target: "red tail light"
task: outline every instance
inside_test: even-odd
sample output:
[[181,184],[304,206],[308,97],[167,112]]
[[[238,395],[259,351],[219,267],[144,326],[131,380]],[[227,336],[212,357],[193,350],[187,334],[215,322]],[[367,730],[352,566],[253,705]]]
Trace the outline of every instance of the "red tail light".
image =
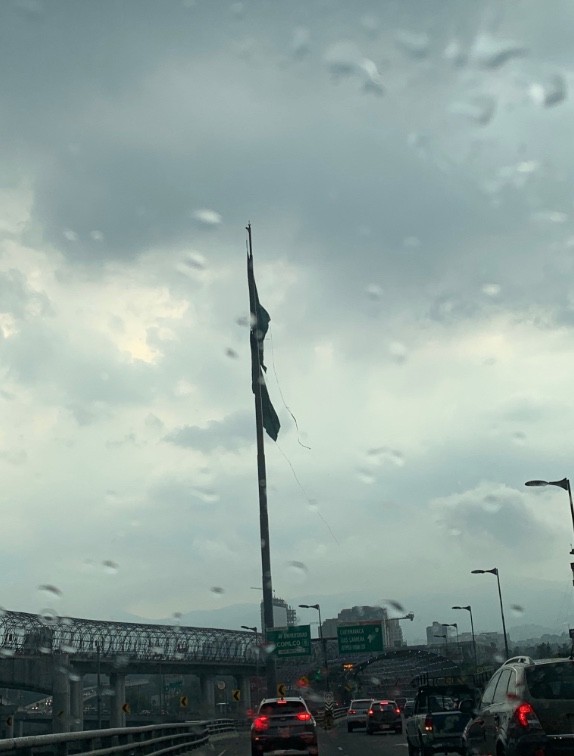
[[524,702],[517,707],[513,716],[515,720],[521,727],[540,726],[540,723],[534,710],[530,703]]
[[424,725],[423,724],[425,732],[432,732],[433,728],[433,723],[432,716],[428,714],[425,718]]
[[368,712],[368,716],[373,716],[374,714],[373,710],[371,708]]
[[395,711],[396,714],[400,714],[401,713],[401,709],[400,708],[396,708]]
[[348,712],[349,716],[350,715],[356,714],[356,711],[351,709],[349,709]]
[[269,721],[268,717],[264,716],[259,716],[254,719],[253,726],[255,730],[260,730],[260,731],[268,729],[269,725]]
[[311,720],[311,716],[309,712],[299,712],[296,716],[299,721],[309,721]]

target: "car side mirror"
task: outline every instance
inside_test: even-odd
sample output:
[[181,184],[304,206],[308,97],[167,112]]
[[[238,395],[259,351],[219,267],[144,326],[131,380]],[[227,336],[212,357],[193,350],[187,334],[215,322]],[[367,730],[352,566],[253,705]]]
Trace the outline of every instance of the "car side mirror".
[[473,701],[469,699],[465,699],[460,702],[459,707],[460,711],[466,714],[473,715],[475,709]]

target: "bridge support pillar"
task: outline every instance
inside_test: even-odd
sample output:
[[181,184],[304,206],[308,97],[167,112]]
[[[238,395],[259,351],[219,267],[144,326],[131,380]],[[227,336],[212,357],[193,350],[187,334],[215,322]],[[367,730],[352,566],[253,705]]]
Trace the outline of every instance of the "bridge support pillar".
[[251,690],[250,679],[248,675],[243,676],[239,676],[236,678],[237,682],[237,686],[241,693],[241,709],[246,710],[252,708],[251,695]]
[[125,674],[114,673],[110,675],[110,683],[114,692],[111,701],[111,709],[110,728],[126,727],[126,716],[123,707],[126,702],[125,695]]
[[70,732],[70,691],[69,668],[69,660],[67,654],[59,654],[54,657],[52,684],[53,695],[52,718],[52,728],[54,733]]
[[82,678],[78,676],[78,679],[75,678],[70,680],[70,700],[71,718],[70,727],[71,731],[81,731],[84,729],[83,712],[83,682]]
[[215,712],[215,681],[213,676],[209,675],[200,675],[201,692],[202,700],[202,707],[206,716],[214,716]]

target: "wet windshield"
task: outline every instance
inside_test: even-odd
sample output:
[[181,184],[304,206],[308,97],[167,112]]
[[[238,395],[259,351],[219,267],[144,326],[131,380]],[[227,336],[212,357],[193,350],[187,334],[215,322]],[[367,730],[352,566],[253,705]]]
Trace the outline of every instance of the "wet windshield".
[[[314,714],[331,705],[342,724],[333,737],[346,736],[346,711],[413,696],[432,679],[483,687],[508,656],[540,658],[569,655],[573,623],[571,498],[574,350],[573,46],[574,4],[569,0],[76,0],[1,0],[0,5],[0,369],[3,591],[0,612],[0,696],[8,714],[0,720],[0,737],[224,718],[247,725],[263,698],[302,695]],[[570,677],[532,679],[533,692],[570,695]],[[246,727],[236,736],[246,752],[251,745]],[[516,680],[505,677],[499,691],[516,690]]]

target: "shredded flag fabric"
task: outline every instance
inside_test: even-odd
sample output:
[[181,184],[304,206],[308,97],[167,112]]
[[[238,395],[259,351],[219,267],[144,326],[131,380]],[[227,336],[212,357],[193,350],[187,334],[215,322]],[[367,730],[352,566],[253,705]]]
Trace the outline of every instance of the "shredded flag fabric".
[[[260,385],[263,426],[269,436],[276,442],[280,428],[280,421],[270,399],[264,376],[265,371],[263,342],[269,328],[270,316],[264,307],[260,304],[254,277],[253,269],[252,256],[248,257],[248,279],[249,287],[252,292],[256,311],[251,313],[251,327],[250,338],[254,380],[256,375]],[[253,384],[252,389],[256,394],[256,388]],[[256,369],[257,364],[259,367],[257,376]]]

